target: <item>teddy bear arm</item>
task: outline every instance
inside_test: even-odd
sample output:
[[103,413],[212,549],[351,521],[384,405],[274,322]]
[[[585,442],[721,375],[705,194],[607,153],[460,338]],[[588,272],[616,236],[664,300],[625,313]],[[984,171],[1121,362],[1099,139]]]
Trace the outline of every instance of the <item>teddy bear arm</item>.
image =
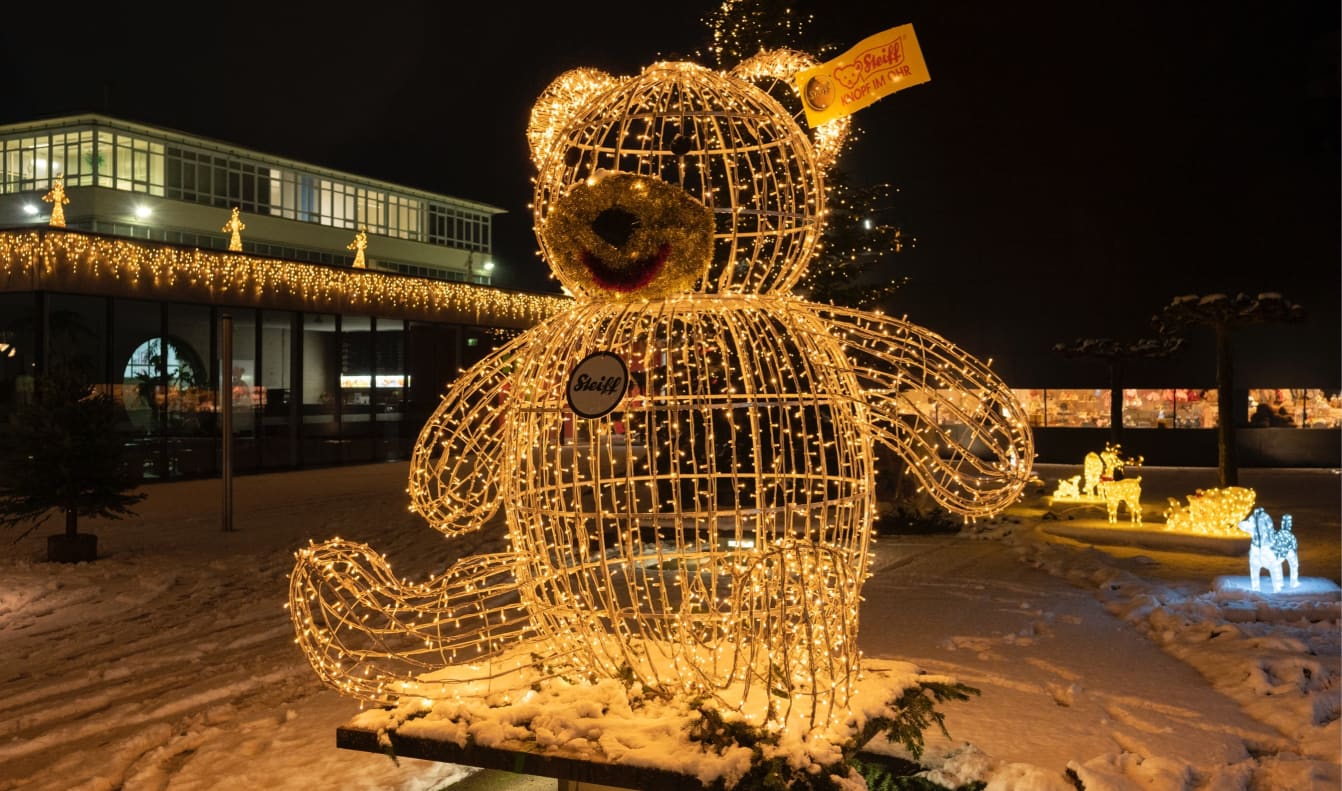
[[941,506],[970,518],[993,515],[1017,500],[1027,481],[1034,452],[1031,433],[1023,409],[1005,383],[984,364],[935,333],[917,325],[873,313],[826,306],[817,308],[844,348],[875,439],[897,454]]
[[464,372],[450,384],[437,408],[422,428],[413,450],[408,490],[411,501],[411,510],[422,515],[434,528],[449,535],[477,530],[496,514],[500,505],[498,470],[508,413],[514,359],[531,334],[526,333],[492,353]]

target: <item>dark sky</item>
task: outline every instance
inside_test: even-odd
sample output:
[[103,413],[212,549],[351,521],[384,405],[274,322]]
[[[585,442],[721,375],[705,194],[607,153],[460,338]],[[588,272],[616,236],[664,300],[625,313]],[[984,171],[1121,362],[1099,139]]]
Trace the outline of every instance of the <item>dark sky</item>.
[[[1320,384],[1337,385],[1342,267],[1339,261],[1339,10],[1337,2],[1286,0],[1237,2],[925,2],[822,4],[811,32],[843,49],[869,34],[913,22],[933,80],[886,98],[855,116],[863,133],[843,163],[861,179],[901,185],[900,219],[918,245],[891,262],[913,281],[898,297],[897,310],[984,356],[1002,357],[1012,345],[1047,356],[1053,343],[1084,336],[1135,339],[1150,334],[1148,318],[1177,294],[1278,291],[1309,309],[1309,331],[1266,335],[1269,342],[1321,344],[1331,365]],[[260,151],[497,205],[510,213],[497,219],[495,249],[503,286],[555,290],[538,258],[528,212],[531,171],[523,135],[531,103],[550,80],[569,67],[588,65],[627,75],[657,58],[692,53],[707,40],[703,18],[718,0],[685,3],[403,3],[357,6],[284,2],[216,4],[199,20],[179,4],[130,6],[94,16],[14,9],[1,60],[0,124],[68,112],[95,111],[240,144]]]

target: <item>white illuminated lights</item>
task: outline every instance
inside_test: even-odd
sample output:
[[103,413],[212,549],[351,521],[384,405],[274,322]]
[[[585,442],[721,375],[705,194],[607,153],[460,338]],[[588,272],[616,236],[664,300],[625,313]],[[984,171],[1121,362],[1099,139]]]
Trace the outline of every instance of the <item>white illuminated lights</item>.
[[1282,563],[1289,565],[1290,588],[1299,588],[1297,539],[1293,532],[1291,514],[1282,514],[1280,528],[1275,528],[1271,518],[1262,507],[1257,507],[1238,526],[1239,530],[1252,536],[1249,554],[1249,572],[1252,590],[1260,591],[1260,575],[1263,570],[1269,571],[1274,594],[1281,592],[1284,584]]
[[[858,616],[875,512],[873,451],[878,441],[895,451],[937,503],[969,519],[993,515],[1018,499],[1035,453],[1025,414],[1006,385],[982,363],[926,328],[878,314],[806,302],[790,292],[817,248],[825,215],[823,162],[809,136],[782,107],[741,76],[665,61],[625,79],[586,69],[562,74],[537,101],[528,135],[537,169],[533,209],[539,245],[574,303],[465,370],[422,429],[413,453],[408,488],[411,509],[449,537],[480,530],[501,512],[510,544],[504,552],[467,557],[423,584],[396,578],[384,557],[365,545],[337,540],[302,550],[291,578],[290,605],[298,642],[324,682],[376,705],[446,699],[482,688],[503,696],[511,678],[624,679],[659,697],[708,700],[753,722],[814,728],[851,718],[850,698],[861,675]],[[610,413],[589,419],[573,413],[566,396],[576,365],[601,352],[625,362],[625,397]]]

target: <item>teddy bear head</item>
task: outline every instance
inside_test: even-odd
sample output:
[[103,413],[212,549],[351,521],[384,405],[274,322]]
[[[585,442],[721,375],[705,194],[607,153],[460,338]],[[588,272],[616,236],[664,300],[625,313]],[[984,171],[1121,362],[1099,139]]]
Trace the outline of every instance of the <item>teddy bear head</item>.
[[661,298],[687,293],[726,294],[785,292],[798,281],[820,238],[824,213],[824,171],[841,140],[822,135],[814,139],[760,83],[769,78],[782,85],[783,73],[809,64],[806,56],[795,53],[761,54],[726,74],[687,62],[658,62],[633,77],[617,78],[593,69],[575,69],[561,75],[546,88],[533,109],[528,136],[537,173],[532,207],[540,249],[561,283],[577,298],[625,300]]

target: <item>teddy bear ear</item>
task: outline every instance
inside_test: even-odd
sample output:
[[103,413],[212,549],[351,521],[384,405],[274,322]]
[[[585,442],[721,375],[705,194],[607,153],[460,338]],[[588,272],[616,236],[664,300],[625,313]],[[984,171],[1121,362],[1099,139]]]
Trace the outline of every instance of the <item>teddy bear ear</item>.
[[818,163],[826,170],[830,170],[837,160],[851,128],[851,116],[844,116],[815,128],[808,126],[798,89],[794,83],[795,74],[820,63],[808,53],[789,49],[763,50],[738,64],[730,71],[731,75],[752,83],[781,103],[792,114],[798,125],[809,132]]
[[533,163],[538,167],[548,152],[549,145],[555,135],[564,128],[588,99],[620,83],[620,79],[596,68],[575,68],[562,73],[545,88],[533,106],[527,130],[527,136]]

